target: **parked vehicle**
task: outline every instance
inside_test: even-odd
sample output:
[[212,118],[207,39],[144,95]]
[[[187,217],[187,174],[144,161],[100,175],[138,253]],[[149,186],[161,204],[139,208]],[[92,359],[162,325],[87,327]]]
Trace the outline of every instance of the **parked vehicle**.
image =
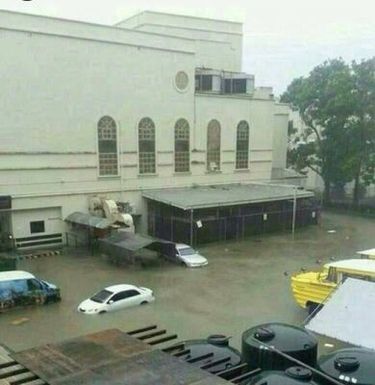
[[11,271],[0,272],[0,310],[22,305],[41,304],[45,304],[51,302],[55,302],[61,300],[60,289],[54,285],[46,281],[38,279],[33,275],[24,271],[13,270]]
[[155,301],[152,290],[143,287],[139,287],[132,285],[124,284],[120,284],[105,288],[94,295],[90,298],[83,301],[78,307],[79,312],[92,315],[93,314],[102,314],[108,312],[114,311],[133,306],[146,304]]
[[175,246],[176,254],[170,259],[178,262],[188,267],[200,267],[208,265],[207,259],[201,255],[189,245],[177,243]]
[[309,313],[313,312],[319,305],[323,303],[336,288],[341,283],[348,277],[359,279],[363,279],[371,281],[375,281],[375,260],[371,259],[351,259],[326,264],[321,272],[310,272],[294,274],[291,278],[291,283],[292,291],[296,301],[300,306],[309,310]]

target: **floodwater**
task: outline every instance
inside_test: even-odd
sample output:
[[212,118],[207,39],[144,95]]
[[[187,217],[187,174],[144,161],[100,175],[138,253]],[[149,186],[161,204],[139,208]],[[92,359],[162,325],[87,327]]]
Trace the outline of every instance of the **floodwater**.
[[[243,331],[260,323],[278,321],[301,325],[306,317],[306,311],[295,304],[290,291],[290,273],[302,269],[319,268],[318,259],[323,263],[328,262],[330,257],[338,259],[353,256],[355,251],[374,247],[375,220],[330,213],[324,213],[321,225],[309,227],[298,231],[293,239],[292,234],[281,234],[256,237],[244,241],[212,244],[199,248],[201,253],[209,259],[209,266],[198,269],[190,269],[164,262],[152,267],[115,267],[99,256],[93,257],[86,255],[63,255],[23,261],[19,267],[59,286],[62,293],[62,303],[12,310],[0,315],[0,341],[16,351],[50,342],[55,342],[109,328],[117,328],[127,331],[143,326],[155,324],[172,334],[177,333],[180,339],[203,338],[210,334],[218,333],[233,336],[232,343],[235,347],[240,347],[240,338]],[[154,290],[156,301],[149,305],[96,316],[83,315],[76,311],[77,305],[83,300],[102,288],[117,283],[128,283],[148,287]],[[20,318],[26,318],[25,322],[15,325]],[[328,233],[328,229],[337,231]]]

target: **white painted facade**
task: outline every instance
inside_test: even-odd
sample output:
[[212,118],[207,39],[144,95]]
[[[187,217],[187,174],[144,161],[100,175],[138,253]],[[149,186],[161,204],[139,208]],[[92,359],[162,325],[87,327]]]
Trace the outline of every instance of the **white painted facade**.
[[184,38],[184,41],[188,40],[194,42],[195,50],[195,63],[196,67],[203,67],[229,71],[240,72],[242,67],[242,23],[185,16],[181,15],[174,15],[156,12],[144,11],[115,25],[120,28],[130,28],[133,30],[149,32]]
[[[280,137],[287,133],[288,107],[275,102],[270,90],[260,89],[245,95],[195,92],[195,67],[241,72],[242,54],[242,25],[237,23],[147,12],[138,15],[114,26],[106,26],[0,11],[0,49],[3,53],[0,65],[0,133],[0,196],[12,196],[12,209],[0,211],[0,228],[2,217],[10,217],[12,234],[16,240],[33,237],[29,222],[44,221],[44,232],[35,235],[64,234],[66,229],[65,218],[74,211],[88,212],[88,199],[95,195],[132,203],[142,218],[138,231],[145,231],[146,206],[141,196],[142,190],[163,187],[185,187],[194,184],[211,184],[258,181],[270,181],[272,167],[285,167],[286,152],[273,135]],[[116,121],[119,170],[118,176],[100,176],[98,166],[98,144],[97,123],[102,116],[110,116]],[[139,171],[138,146],[138,124],[144,116],[153,119],[156,132],[156,172],[152,175],[141,175]],[[174,166],[174,125],[179,118],[187,119],[190,127],[190,172],[176,173]],[[221,127],[221,163],[219,172],[206,172],[207,125],[211,119],[219,120]],[[250,126],[249,169],[236,170],[236,126],[242,120],[246,120]],[[184,71],[189,79],[187,88],[181,92],[175,85],[175,77],[178,71]]]

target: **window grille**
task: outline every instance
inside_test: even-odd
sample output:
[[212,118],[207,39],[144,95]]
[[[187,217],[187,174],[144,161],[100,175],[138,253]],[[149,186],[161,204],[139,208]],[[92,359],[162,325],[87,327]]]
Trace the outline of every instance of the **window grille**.
[[211,120],[208,125],[207,132],[207,171],[220,171],[220,163],[221,141],[221,128],[220,123],[216,120]]
[[144,118],[139,122],[138,129],[139,153],[139,170],[140,174],[156,173],[155,140],[155,125],[153,121],[149,118]]
[[245,121],[240,121],[237,127],[237,132],[236,155],[236,169],[248,169],[249,165],[249,124]]
[[190,154],[189,137],[190,132],[189,123],[184,119],[179,119],[175,125],[175,172],[189,172],[190,168]]
[[118,164],[117,141],[117,127],[114,119],[109,116],[104,116],[99,120],[98,125],[98,138],[99,160],[99,175],[104,176],[118,175]]

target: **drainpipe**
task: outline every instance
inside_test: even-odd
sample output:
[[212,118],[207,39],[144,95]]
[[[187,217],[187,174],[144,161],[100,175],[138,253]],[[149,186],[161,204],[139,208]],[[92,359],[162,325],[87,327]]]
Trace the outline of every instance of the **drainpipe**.
[[194,239],[193,238],[193,209],[191,209],[190,212],[190,245],[193,246],[194,246],[193,243]]
[[122,150],[122,137],[121,122],[119,121],[117,122],[118,126],[118,163],[120,179],[119,187],[120,189],[120,197],[121,201],[124,201],[123,196],[123,174],[122,169],[123,171],[122,162],[123,157]]

